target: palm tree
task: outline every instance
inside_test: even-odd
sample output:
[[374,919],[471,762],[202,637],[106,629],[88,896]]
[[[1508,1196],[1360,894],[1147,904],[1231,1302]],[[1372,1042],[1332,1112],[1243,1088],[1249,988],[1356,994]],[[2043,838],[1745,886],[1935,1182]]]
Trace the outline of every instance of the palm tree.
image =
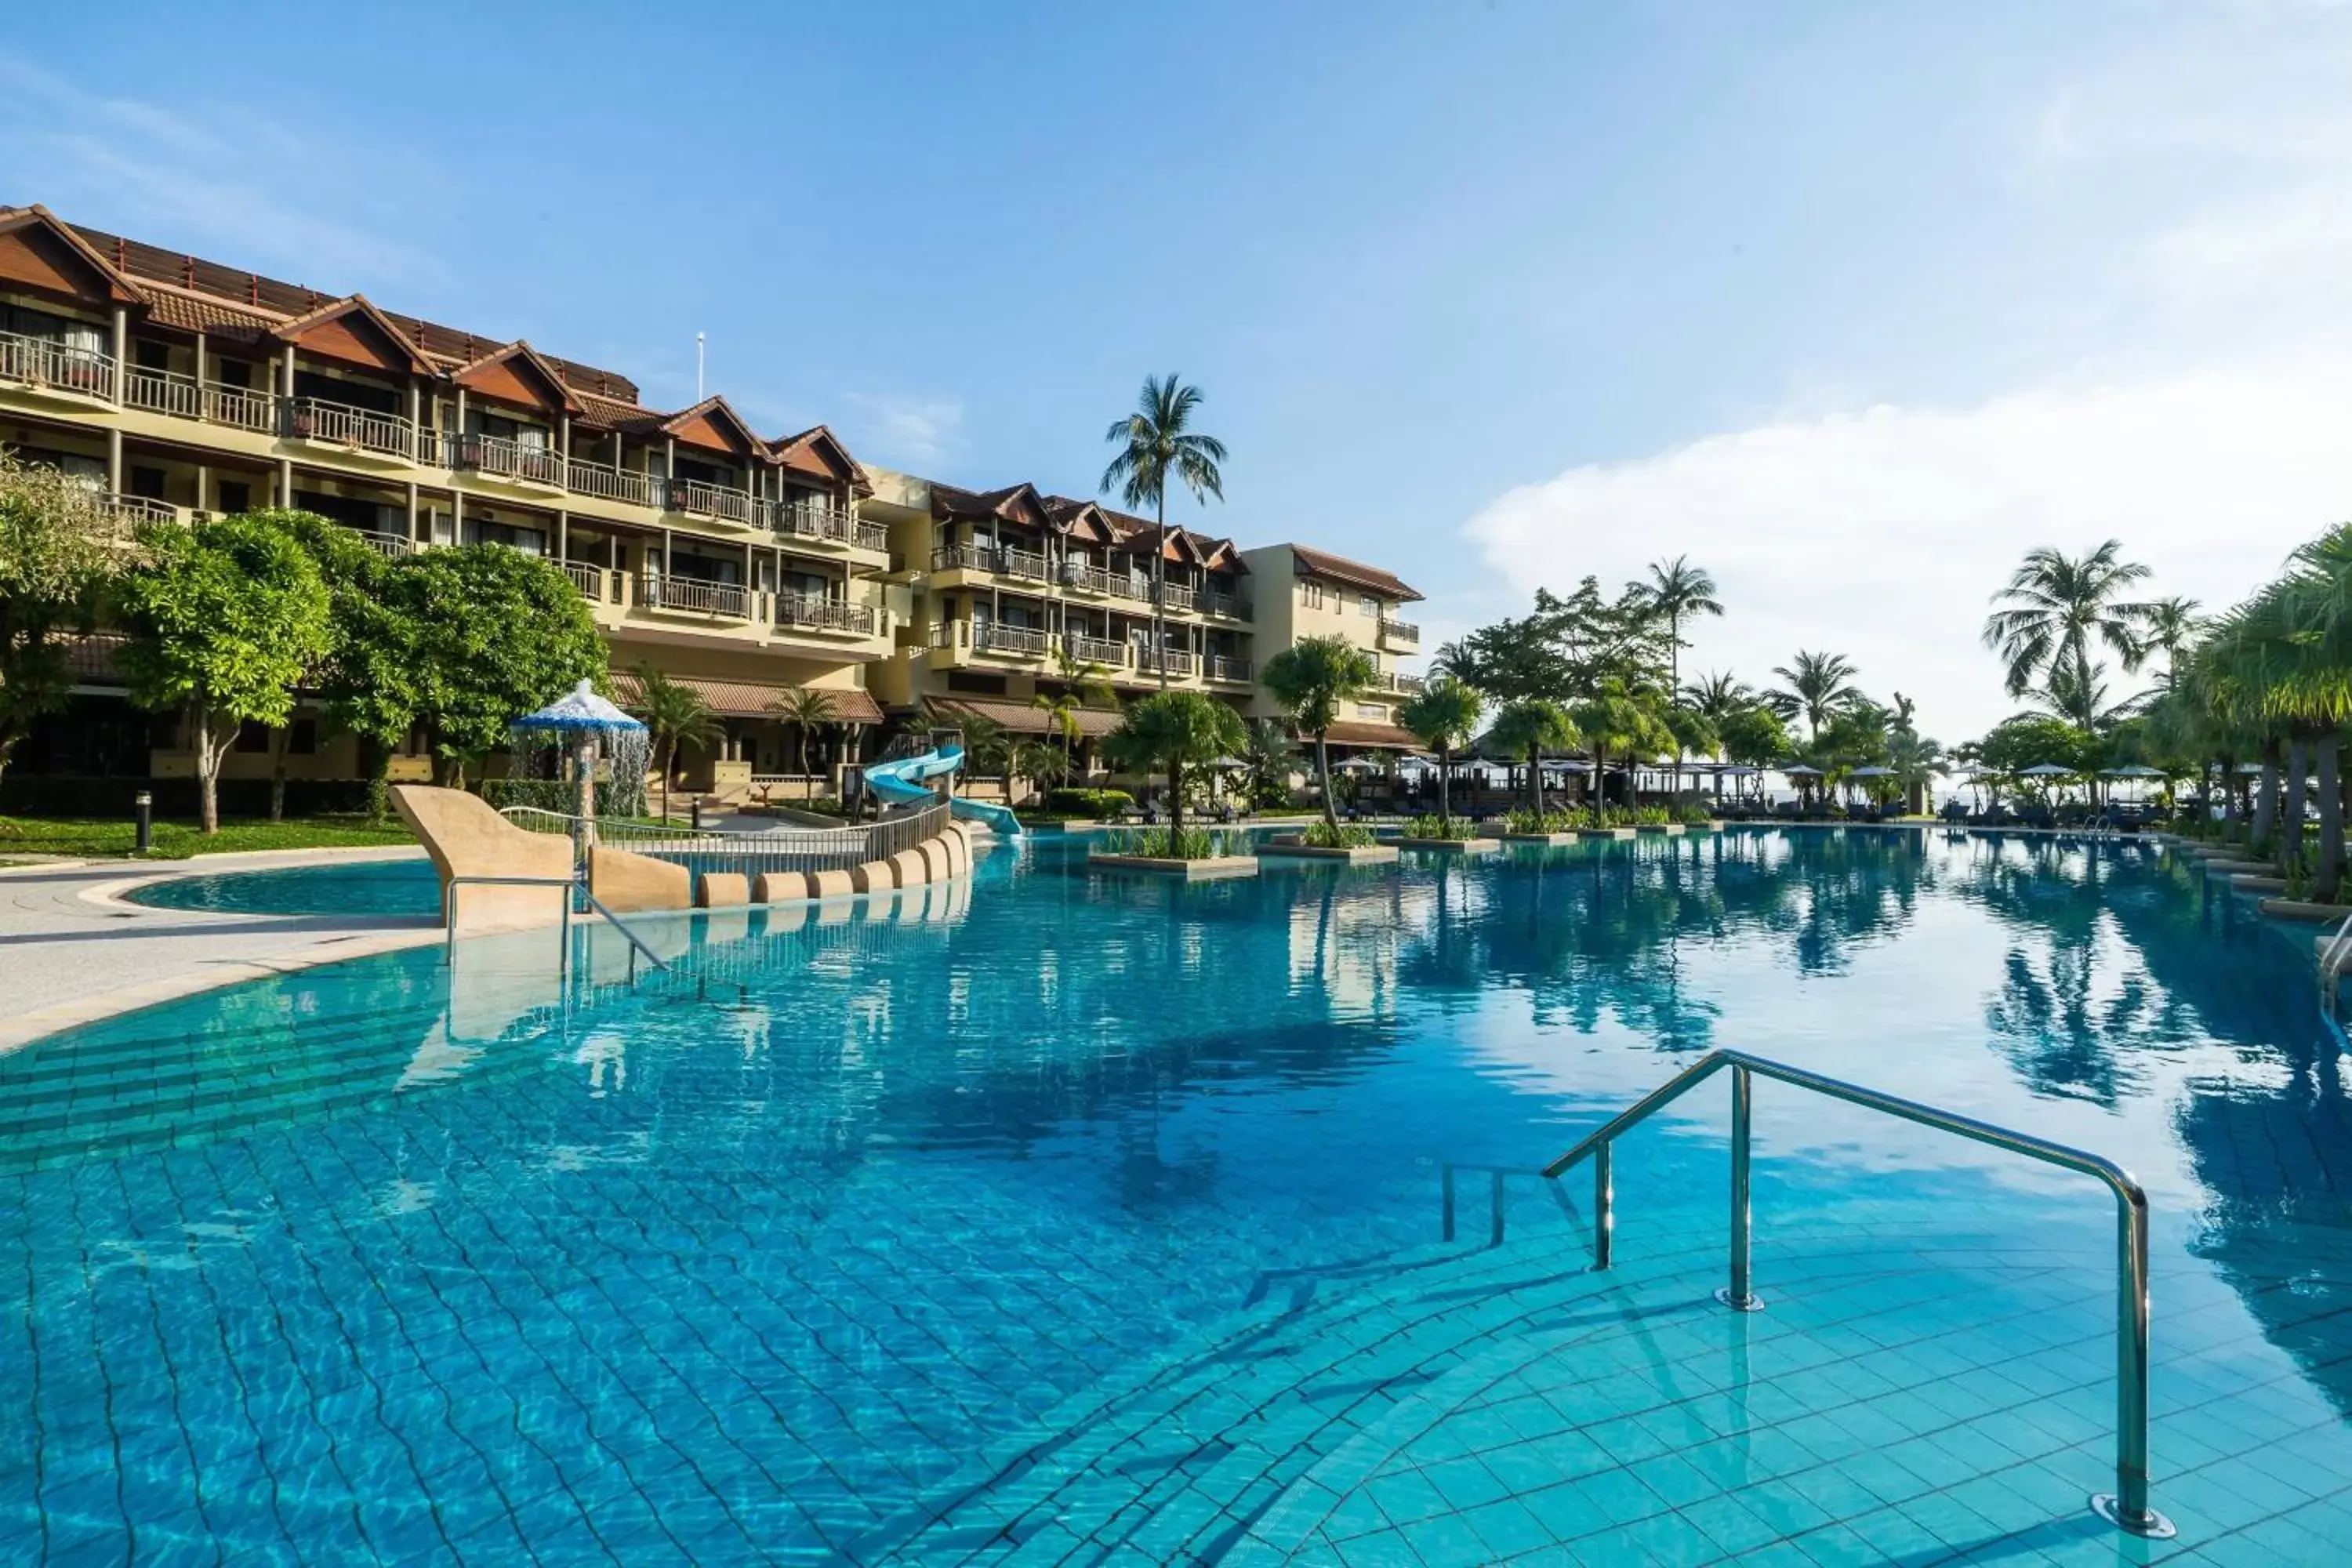
[[833,723],[837,716],[834,694],[816,688],[802,687],[792,689],[769,704],[769,710],[781,721],[795,727],[798,772],[805,777],[809,773],[808,747],[813,730]]
[[1541,781],[1541,756],[1547,751],[1559,754],[1579,746],[1582,739],[1574,721],[1560,705],[1544,699],[1525,699],[1507,704],[1498,713],[1486,736],[1487,745],[1507,755],[1524,754],[1528,757],[1532,807],[1537,817],[1544,814],[1544,801]]
[[1685,555],[1679,555],[1669,562],[1652,563],[1649,583],[1637,584],[1651,613],[1665,619],[1669,626],[1670,686],[1679,687],[1679,626],[1684,619],[1698,616],[1722,616],[1725,607],[1714,597],[1717,586],[1705,569],[1690,565]]
[[674,680],[649,661],[640,661],[631,670],[641,689],[633,710],[646,725],[660,771],[662,818],[667,821],[671,779],[677,752],[684,743],[708,747],[724,736],[724,725],[698,690]]
[[1982,640],[2005,661],[2007,690],[2011,697],[2022,696],[2063,664],[2085,678],[2090,670],[2090,640],[2095,636],[2118,655],[2126,671],[2137,670],[2146,652],[2141,637],[2149,606],[2122,600],[2125,593],[2150,574],[2147,566],[2120,560],[2121,542],[2111,539],[2077,559],[2047,546],[2030,551],[2007,584],[1992,597],[1997,607],[1985,623]]
[[1602,786],[1609,757],[1613,754],[1632,760],[1654,755],[1675,745],[1675,737],[1654,694],[1630,687],[1624,680],[1612,677],[1601,681],[1591,697],[1570,709],[1570,715],[1593,756],[1596,803],[1604,799]]
[[1372,656],[1337,635],[1307,637],[1267,660],[1260,674],[1261,683],[1284,705],[1296,727],[1315,739],[1318,784],[1325,823],[1336,838],[1339,829],[1328,767],[1328,731],[1338,719],[1342,705],[1360,695],[1378,677]]
[[1249,723],[1246,745],[1239,754],[1244,763],[1244,785],[1253,807],[1274,804],[1286,800],[1297,748],[1279,721],[1263,717]]
[[2163,652],[2167,661],[2162,682],[2167,689],[2172,688],[2184,648],[2195,641],[2203,626],[2197,615],[2199,601],[2176,595],[2147,603],[2139,642],[2142,659],[2151,653]]
[[1772,673],[1787,683],[1786,688],[1766,690],[1762,700],[1785,720],[1801,716],[1807,721],[1811,736],[1817,739],[1823,724],[1864,700],[1861,691],[1853,682],[1856,668],[1842,655],[1800,650],[1790,666],[1774,668]]
[[1203,694],[1179,690],[1158,693],[1129,707],[1108,742],[1116,756],[1139,772],[1164,771],[1169,780],[1171,848],[1181,856],[1185,768],[1209,763],[1248,744],[1243,722],[1233,707]]
[[1717,730],[1735,714],[1753,706],[1758,699],[1752,689],[1727,672],[1707,675],[1680,688],[1680,705],[1699,716]]
[[1160,687],[1167,687],[1164,609],[1165,505],[1167,484],[1173,476],[1203,504],[1210,494],[1223,500],[1220,465],[1228,455],[1221,441],[1189,428],[1203,395],[1172,373],[1163,378],[1146,376],[1135,412],[1110,424],[1106,441],[1123,447],[1104,470],[1098,488],[1107,492],[1117,488],[1129,507],[1152,506],[1159,530],[1152,563],[1154,660],[1160,665]]
[[1053,652],[1062,689],[1051,694],[1040,689],[1033,698],[1033,707],[1044,711],[1063,740],[1063,772],[1066,778],[1076,773],[1074,747],[1084,732],[1078,715],[1090,704],[1115,708],[1117,695],[1107,680],[1108,672],[1100,665],[1075,658],[1064,645],[1057,643]]
[[1439,789],[1441,819],[1450,825],[1450,771],[1454,748],[1474,732],[1483,708],[1478,695],[1465,683],[1451,676],[1442,676],[1431,681],[1399,711],[1399,721],[1403,727],[1438,752],[1440,764]]

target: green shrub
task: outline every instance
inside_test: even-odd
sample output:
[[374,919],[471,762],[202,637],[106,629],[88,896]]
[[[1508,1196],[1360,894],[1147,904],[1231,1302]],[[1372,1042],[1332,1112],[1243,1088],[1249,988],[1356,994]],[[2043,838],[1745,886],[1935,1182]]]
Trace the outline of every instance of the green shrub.
[[1344,824],[1334,826],[1328,823],[1318,821],[1308,826],[1303,832],[1301,841],[1307,847],[1319,848],[1349,848],[1369,847],[1375,842],[1372,828],[1360,825]]
[[1115,848],[1115,853],[1148,858],[1181,859],[1208,858],[1217,854],[1213,835],[1205,828],[1187,827],[1178,834],[1166,826],[1141,829],[1122,837]]
[[[523,778],[497,778],[484,781],[481,789],[482,799],[495,809],[530,807],[566,816],[575,815],[578,809],[578,786],[568,781]],[[625,815],[617,809],[611,780],[599,780],[594,786],[594,811],[599,817]]]
[[1466,818],[1442,817],[1433,814],[1424,814],[1412,818],[1404,826],[1403,836],[1409,838],[1454,841],[1465,841],[1475,837],[1475,826]]
[[1528,808],[1515,808],[1506,815],[1505,823],[1508,832],[1522,834],[1548,833],[1571,831],[1581,825],[1581,814],[1571,810],[1555,809],[1539,814]]
[[1044,813],[1101,821],[1115,819],[1134,805],[1132,796],[1126,791],[1111,788],[1057,787],[1047,792],[1044,803]]

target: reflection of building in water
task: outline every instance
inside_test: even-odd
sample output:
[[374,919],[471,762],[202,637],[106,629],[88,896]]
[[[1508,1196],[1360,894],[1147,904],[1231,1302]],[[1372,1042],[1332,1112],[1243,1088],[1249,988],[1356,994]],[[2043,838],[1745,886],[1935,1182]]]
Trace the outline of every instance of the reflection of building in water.
[[1409,942],[1425,931],[1436,900],[1428,888],[1405,886],[1402,879],[1380,868],[1365,872],[1316,867],[1293,873],[1304,883],[1287,915],[1287,978],[1290,994],[1311,1002],[1319,998],[1332,1018],[1386,1018],[1393,1016],[1397,999],[1400,958]]
[[627,1052],[625,1037],[615,1032],[598,1032],[585,1037],[573,1047],[572,1061],[587,1068],[586,1082],[593,1096],[602,1097],[608,1089],[616,1093],[625,1089],[627,1081]]

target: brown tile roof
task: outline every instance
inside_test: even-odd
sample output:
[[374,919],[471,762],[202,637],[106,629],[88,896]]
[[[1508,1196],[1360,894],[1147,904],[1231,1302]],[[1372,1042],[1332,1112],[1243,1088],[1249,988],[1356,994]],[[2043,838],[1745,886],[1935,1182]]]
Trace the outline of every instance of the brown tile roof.
[[281,318],[208,296],[152,282],[147,286],[150,319],[161,325],[184,331],[226,332],[250,337],[261,336],[278,325]]
[[1334,721],[1327,732],[1327,740],[1332,743],[1379,749],[1424,750],[1422,744],[1412,733],[1393,724],[1350,721]]
[[[714,712],[723,717],[776,720],[771,705],[793,688],[783,684],[706,677],[671,675],[671,681],[701,696]],[[869,692],[860,689],[824,689],[832,701],[835,722],[877,724],[883,721],[882,711]],[[642,699],[642,685],[632,672],[614,672],[612,678],[617,700],[625,706]]]
[[1293,542],[1286,547],[1291,550],[1297,571],[1302,574],[1318,576],[1360,586],[1405,601],[1420,601],[1423,595],[1389,572]]
[[[1042,735],[1061,733],[1050,714],[1042,710],[1017,701],[961,697],[934,697],[928,700],[928,706],[943,721],[950,723],[961,718],[976,717],[989,721],[1013,733]],[[1118,710],[1089,707],[1078,710],[1076,715],[1082,738],[1093,739],[1107,735],[1118,726],[1121,716]]]
[[272,330],[273,336],[292,343],[313,326],[346,315],[356,314],[370,321],[409,358],[413,371],[430,375],[439,367],[426,358],[406,331],[367,300],[362,293],[328,302],[310,311],[280,323]]

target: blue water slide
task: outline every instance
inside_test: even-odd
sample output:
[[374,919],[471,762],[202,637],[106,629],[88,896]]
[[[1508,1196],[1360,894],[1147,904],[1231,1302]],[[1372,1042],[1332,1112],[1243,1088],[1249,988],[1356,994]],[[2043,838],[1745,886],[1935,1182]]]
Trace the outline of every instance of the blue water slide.
[[[921,803],[933,797],[928,781],[955,773],[963,762],[961,746],[943,744],[929,752],[874,764],[864,770],[867,785],[879,799],[893,804]],[[1015,816],[1007,806],[954,796],[950,799],[951,815],[984,823],[1002,837],[1019,837],[1024,830]]]

